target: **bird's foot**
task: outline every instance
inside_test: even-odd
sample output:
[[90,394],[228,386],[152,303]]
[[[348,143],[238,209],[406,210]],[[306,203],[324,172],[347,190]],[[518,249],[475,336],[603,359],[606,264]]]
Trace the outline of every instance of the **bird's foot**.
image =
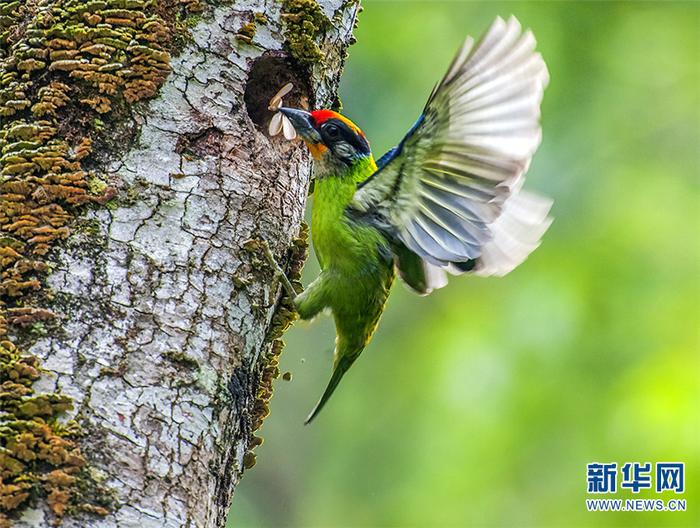
[[263,256],[274,272],[274,278],[280,282],[291,301],[298,295],[298,293],[284,271],[275,258],[266,240],[262,239],[259,240],[245,242],[249,249],[252,249],[252,246],[257,246],[256,249],[259,249]]

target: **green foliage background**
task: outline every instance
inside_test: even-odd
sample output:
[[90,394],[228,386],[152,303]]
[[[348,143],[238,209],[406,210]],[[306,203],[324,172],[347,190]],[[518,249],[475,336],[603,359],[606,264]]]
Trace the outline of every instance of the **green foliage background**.
[[[330,374],[333,328],[327,316],[311,324],[298,324],[288,335],[281,366],[294,374],[293,382],[278,381],[256,467],[247,473],[236,493],[230,523],[233,527],[660,526],[699,526],[700,300],[700,8],[698,3],[449,2],[371,1],[366,1],[342,86],[343,111],[365,130],[377,156],[397,142],[417,117],[430,91],[466,34],[481,35],[495,16],[514,14],[534,31],[552,78],[543,103],[544,140],[530,168],[527,187],[553,196],[555,220],[542,245],[522,267],[503,279],[453,278],[449,287],[421,299],[397,283],[378,333],[317,421],[306,428],[301,422],[319,396]],[[687,513],[587,513],[585,509],[587,462],[674,461],[686,462]],[[306,283],[318,272],[313,256],[305,269]],[[658,497],[654,492],[641,492],[638,497]]]

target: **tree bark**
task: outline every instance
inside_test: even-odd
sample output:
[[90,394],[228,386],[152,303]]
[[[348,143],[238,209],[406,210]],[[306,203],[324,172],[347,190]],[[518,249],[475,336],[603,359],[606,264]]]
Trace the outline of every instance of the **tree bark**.
[[[305,243],[299,239],[310,174],[309,159],[301,144],[267,136],[267,100],[289,80],[296,86],[287,103],[331,106],[359,5],[351,0],[247,0],[204,6],[197,1],[106,0],[38,0],[34,2],[0,2],[0,13],[15,20],[3,28],[4,61],[0,75],[16,71],[15,79],[29,87],[0,87],[0,110],[4,135],[0,200],[0,336],[3,361],[0,426],[12,431],[0,439],[0,525],[45,527],[58,520],[67,527],[223,527],[232,496],[246,465],[253,463],[254,432],[265,415],[281,343],[278,338],[291,317],[280,300],[282,291],[262,253],[265,243],[289,274],[299,273]],[[144,29],[121,49],[112,34],[91,39],[80,32],[46,30],[61,17],[88,28]],[[41,37],[48,51],[19,56],[16,48]],[[113,90],[93,73],[110,72],[128,68]],[[62,159],[41,164],[47,149],[62,146]],[[115,46],[98,61],[92,59],[93,45]],[[142,79],[129,81],[142,65],[154,66]],[[59,82],[67,97],[50,99]],[[125,54],[118,67],[109,62],[122,50]],[[44,154],[27,154],[25,141]],[[61,446],[59,455],[49,453],[48,444]],[[29,103],[17,104],[19,89]]]

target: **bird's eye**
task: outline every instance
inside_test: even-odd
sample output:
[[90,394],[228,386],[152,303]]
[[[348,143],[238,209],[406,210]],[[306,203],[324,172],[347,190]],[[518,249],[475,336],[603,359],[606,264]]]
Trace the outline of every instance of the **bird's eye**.
[[340,131],[338,127],[333,124],[329,124],[324,127],[324,130],[329,137],[332,138],[336,138],[340,135]]

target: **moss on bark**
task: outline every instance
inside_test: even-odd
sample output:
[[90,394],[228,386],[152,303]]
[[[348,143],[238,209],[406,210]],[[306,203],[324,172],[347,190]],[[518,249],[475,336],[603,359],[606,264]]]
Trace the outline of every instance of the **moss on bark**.
[[317,43],[317,38],[330,27],[330,21],[315,0],[283,0],[282,5],[283,16],[286,26],[284,35],[286,40],[286,46],[291,56],[304,66],[310,66],[321,61],[325,56]]
[[107,513],[110,502],[110,494],[91,473],[76,441],[80,434],[80,429],[74,421],[63,422],[58,419],[63,412],[72,408],[70,397],[56,393],[35,393],[31,385],[42,375],[38,359],[30,355],[24,355],[12,342],[4,341],[0,343],[0,411],[2,418],[0,429],[0,525],[9,525],[9,516],[41,496],[45,498],[58,523],[66,513],[80,511],[101,514]]
[[[263,344],[271,343],[270,351],[264,356],[257,382],[255,397],[250,427],[251,435],[248,449],[244,458],[244,468],[248,469],[254,466],[256,462],[256,456],[253,450],[263,443],[263,437],[254,435],[269,414],[269,406],[273,393],[273,382],[280,376],[279,359],[286,343],[281,339],[285,331],[291,326],[298,316],[292,299],[285,293],[276,310]],[[292,243],[288,257],[288,278],[298,291],[302,289],[301,280],[302,270],[308,254],[308,240],[309,230],[306,223],[302,223],[299,234]]]

